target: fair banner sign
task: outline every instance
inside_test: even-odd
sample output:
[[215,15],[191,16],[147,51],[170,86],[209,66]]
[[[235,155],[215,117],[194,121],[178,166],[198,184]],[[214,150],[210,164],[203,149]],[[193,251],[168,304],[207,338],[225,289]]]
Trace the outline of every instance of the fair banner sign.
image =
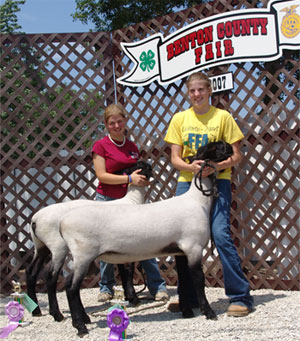
[[[213,16],[197,21],[180,29],[174,33],[164,38],[160,32],[141,41],[130,43],[121,43],[122,48],[126,55],[134,64],[133,69],[127,74],[117,79],[118,83],[129,86],[141,86],[149,84],[155,80],[164,85],[175,81],[194,72],[220,65],[238,62],[245,62],[270,61],[278,59],[282,54],[282,49],[298,50],[300,45],[300,6],[298,0],[287,1],[271,0],[267,9],[250,9],[233,11]],[[225,74],[217,77],[212,83],[215,92],[231,89],[232,74]]]

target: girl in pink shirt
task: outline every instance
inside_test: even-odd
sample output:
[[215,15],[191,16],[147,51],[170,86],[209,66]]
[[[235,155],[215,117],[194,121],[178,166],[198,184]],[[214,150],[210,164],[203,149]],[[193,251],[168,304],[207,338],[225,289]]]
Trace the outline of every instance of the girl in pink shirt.
[[[137,162],[140,156],[137,146],[126,138],[126,124],[127,120],[123,107],[118,104],[112,104],[105,109],[104,116],[104,120],[108,135],[94,143],[92,150],[93,156],[93,162],[97,178],[100,180],[97,189],[96,200],[108,201],[118,199],[124,197],[127,191],[127,186],[131,183],[138,186],[145,186],[149,184],[145,176],[138,173],[142,170],[137,170],[129,175],[117,175],[113,173],[133,165]],[[157,300],[168,300],[165,281],[161,278],[160,273],[156,259],[148,259],[140,262],[147,275],[147,285],[151,295]],[[113,298],[113,288],[115,284],[114,271],[114,265],[100,261],[100,293],[98,297],[98,301],[102,302]]]

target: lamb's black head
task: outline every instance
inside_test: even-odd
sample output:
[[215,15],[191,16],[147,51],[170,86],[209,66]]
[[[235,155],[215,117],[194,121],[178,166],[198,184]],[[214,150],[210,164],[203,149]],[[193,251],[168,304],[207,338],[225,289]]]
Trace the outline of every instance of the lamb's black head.
[[149,163],[148,163],[144,161],[140,160],[134,165],[135,169],[141,169],[141,172],[138,174],[145,175],[147,179],[148,180],[152,177],[154,177],[152,167]]
[[136,170],[141,168],[141,172],[139,174],[147,176],[146,177],[148,181],[151,177],[154,177],[152,169],[152,166],[148,163],[144,161],[140,160],[138,160],[137,163],[132,166],[117,172],[119,174],[124,174],[124,173],[129,175],[130,174]]
[[196,155],[188,158],[191,163],[195,160],[205,160],[209,161],[218,162],[225,160],[233,154],[233,150],[231,145],[223,141],[219,141],[217,142],[212,142],[207,144],[207,145],[200,147],[197,151]]

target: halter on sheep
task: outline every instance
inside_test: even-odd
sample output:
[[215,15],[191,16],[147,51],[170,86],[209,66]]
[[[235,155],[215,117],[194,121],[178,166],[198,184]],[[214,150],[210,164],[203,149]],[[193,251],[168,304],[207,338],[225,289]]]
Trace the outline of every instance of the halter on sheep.
[[[106,262],[117,264],[170,255],[179,256],[185,255],[188,261],[197,295],[200,308],[203,314],[209,319],[215,319],[216,315],[209,305],[205,295],[204,286],[204,277],[201,260],[203,250],[209,240],[210,232],[210,213],[213,197],[204,195],[197,188],[195,184],[197,176],[194,176],[190,189],[182,195],[161,201],[144,205],[121,205],[115,206],[107,205],[96,210],[92,207],[86,207],[78,209],[66,214],[61,220],[60,231],[68,246],[73,257],[73,269],[66,282],[66,291],[72,318],[72,324],[78,331],[78,335],[83,335],[89,332],[84,324],[91,322],[85,311],[80,298],[80,286],[90,263],[98,256]],[[194,317],[188,298],[185,271],[184,257],[179,258],[184,261],[177,264],[178,275],[182,289],[179,293],[180,305],[183,317]],[[208,178],[203,178],[202,185],[204,190],[211,188],[213,182]]]
[[[38,304],[36,293],[36,284],[38,275],[48,256],[52,256],[50,268],[46,272],[46,280],[50,313],[56,321],[63,321],[63,316],[59,309],[56,293],[56,288],[58,277],[68,252],[67,246],[64,240],[59,233],[59,225],[61,217],[70,210],[86,206],[92,206],[96,209],[104,204],[143,204],[145,196],[145,187],[130,185],[127,192],[126,196],[121,199],[109,202],[105,202],[89,200],[76,200],[50,205],[38,211],[33,217],[31,223],[31,235],[35,250],[33,259],[26,270],[26,274],[27,290],[28,296]],[[153,175],[151,165],[143,161],[138,161],[135,165],[118,172],[120,174],[130,174],[137,169],[141,169],[140,174],[145,175],[149,180]],[[118,268],[122,278],[122,281],[127,284],[124,288],[125,294],[129,296],[130,300],[137,300],[131,278],[126,272],[123,265]],[[41,316],[41,309],[38,307],[31,313],[35,316]],[[123,279],[126,275],[126,280]]]

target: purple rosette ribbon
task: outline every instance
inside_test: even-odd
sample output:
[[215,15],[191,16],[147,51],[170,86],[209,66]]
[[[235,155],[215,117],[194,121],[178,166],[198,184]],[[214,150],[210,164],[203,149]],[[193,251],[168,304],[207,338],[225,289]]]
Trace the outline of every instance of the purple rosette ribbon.
[[5,312],[9,320],[10,321],[8,325],[1,329],[0,330],[0,337],[1,339],[5,338],[19,326],[19,321],[23,319],[24,314],[24,310],[23,306],[19,303],[15,301],[12,301],[7,304],[5,308]]
[[107,340],[112,341],[121,341],[123,340],[122,333],[127,327],[129,323],[129,318],[126,312],[122,309],[114,308],[116,309],[111,310],[107,315],[107,324],[110,329],[109,339]]

